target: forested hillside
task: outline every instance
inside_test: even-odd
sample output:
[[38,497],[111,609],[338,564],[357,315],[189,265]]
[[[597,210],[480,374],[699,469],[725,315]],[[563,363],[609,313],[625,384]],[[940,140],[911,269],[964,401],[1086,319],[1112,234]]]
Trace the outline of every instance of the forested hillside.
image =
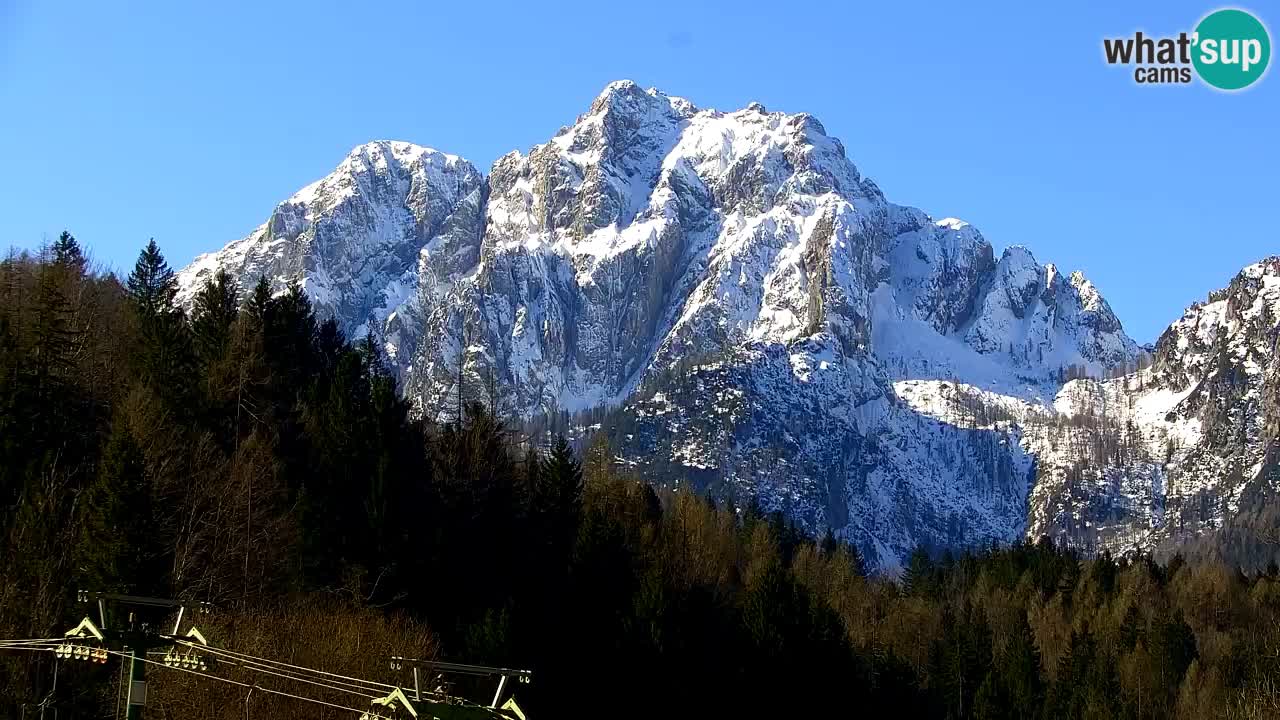
[[[618,462],[605,441],[587,440],[580,453],[563,439],[517,434],[516,423],[465,393],[429,421],[414,419],[374,338],[345,338],[331,319],[318,317],[298,286],[275,296],[264,282],[243,303],[225,274],[208,278],[187,313],[176,304],[174,275],[153,241],[125,280],[97,270],[68,233],[36,255],[10,254],[0,270],[0,638],[57,637],[86,614],[76,590],[110,590],[209,602],[217,610],[201,628],[219,646],[274,654],[304,665],[389,680],[388,655],[403,654],[532,669],[534,681],[516,692],[529,717],[752,717],[770,713],[952,718],[1270,718],[1280,715],[1280,570],[1244,574],[1219,563],[1080,557],[1045,540],[956,557],[914,553],[901,578],[866,577],[857,551],[831,538],[809,538],[778,516],[652,486]],[[15,717],[48,697],[60,719],[112,717],[118,667],[61,667],[55,686],[52,653],[0,654],[0,717]],[[349,711],[248,694],[239,689],[157,669],[146,718],[348,718]]]

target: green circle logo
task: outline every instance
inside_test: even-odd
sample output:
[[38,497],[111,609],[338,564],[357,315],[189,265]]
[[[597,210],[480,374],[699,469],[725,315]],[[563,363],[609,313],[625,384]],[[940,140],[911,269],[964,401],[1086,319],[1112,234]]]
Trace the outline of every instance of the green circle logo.
[[1269,62],[1271,48],[1269,35],[1264,25],[1250,13],[1237,9],[1222,9],[1208,15],[1196,26],[1192,61],[1203,82],[1222,90],[1238,90],[1251,85],[1263,75]]

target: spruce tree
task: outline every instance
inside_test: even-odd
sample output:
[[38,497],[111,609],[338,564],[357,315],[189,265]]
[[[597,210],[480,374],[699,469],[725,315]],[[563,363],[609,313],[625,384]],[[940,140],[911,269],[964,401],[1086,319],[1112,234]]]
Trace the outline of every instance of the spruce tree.
[[583,491],[583,474],[581,466],[564,436],[560,435],[542,464],[537,476],[538,485],[535,490],[534,503],[535,512],[544,530],[546,541],[552,557],[566,558],[579,526]]
[[81,274],[85,270],[86,260],[78,242],[70,232],[64,230],[53,244],[51,248],[52,252],[53,262],[57,265],[70,270],[77,274]]
[[319,325],[316,337],[316,350],[320,373],[330,375],[337,366],[339,356],[346,344],[346,340],[337,323],[336,319],[331,316]]
[[246,304],[246,309],[251,317],[255,319],[260,326],[264,327],[268,324],[273,307],[273,297],[269,283],[264,275],[260,275]]
[[641,494],[643,519],[650,525],[655,526],[662,522],[663,514],[663,508],[660,500],[652,484],[646,482],[642,484],[640,491]]
[[564,436],[559,435],[544,463],[540,479],[544,489],[542,494],[555,511],[563,516],[576,513],[581,504],[583,488],[583,475],[581,466]]
[[20,466],[27,447],[26,434],[30,424],[24,417],[28,402],[21,378],[22,360],[8,315],[0,314],[0,524],[8,520],[8,510],[20,495],[24,473]]
[[922,546],[917,546],[912,552],[903,570],[902,579],[902,586],[904,593],[916,595],[932,595],[934,591],[933,572],[933,564],[926,549]]
[[1164,608],[1157,613],[1149,638],[1151,659],[1155,666],[1155,674],[1159,681],[1159,687],[1165,694],[1163,701],[1171,708],[1187,670],[1198,655],[1195,635],[1184,619],[1181,609],[1171,610]]
[[1019,613],[1017,625],[1004,650],[999,667],[1000,676],[1006,689],[1005,693],[1009,718],[1034,717],[1043,705],[1044,691],[1041,660],[1031,629],[1025,614]]
[[128,276],[127,287],[141,331],[142,343],[138,357],[140,375],[153,386],[174,410],[185,412],[191,409],[188,401],[193,383],[193,356],[188,328],[182,311],[176,304],[177,286],[175,276],[153,238],[140,253],[133,272]]
[[37,383],[37,392],[48,393],[50,383],[61,382],[69,373],[73,363],[72,357],[76,336],[71,324],[71,307],[64,295],[54,268],[46,265],[39,268],[37,290],[33,321],[30,329],[32,364]]
[[541,507],[537,504],[540,500],[539,495],[542,483],[541,479],[543,460],[535,448],[531,444],[526,450],[522,465],[524,486],[522,490],[523,511],[526,517],[533,518],[541,511]]
[[104,450],[99,473],[87,488],[80,504],[80,538],[77,544],[76,560],[80,583],[92,589],[153,594],[161,590],[164,584],[161,543],[154,517],[151,486],[146,474],[141,450],[129,431],[124,416],[116,419]]
[[225,270],[220,269],[213,278],[207,279],[193,300],[192,329],[194,348],[198,359],[206,367],[221,358],[227,350],[231,337],[232,327],[238,315],[235,283]]
[[1024,615],[1020,615],[1017,623],[1002,652],[987,675],[974,699],[974,717],[984,720],[1016,720],[1038,717],[1044,704],[1044,693],[1039,654],[1035,646],[1030,627]]
[[[316,361],[316,341],[317,325],[312,307],[306,294],[297,283],[290,283],[285,293],[269,301],[264,317],[264,333],[266,354],[281,404],[287,405],[295,395],[303,380],[314,372]],[[255,288],[252,304],[257,305],[260,301],[259,288]]]
[[140,319],[144,324],[153,323],[174,311],[177,288],[175,275],[165,259],[154,239],[151,239],[140,253],[133,271],[128,277],[127,286],[130,295],[134,302]]
[[1045,717],[1089,717],[1104,718],[1115,717],[1117,713],[1119,690],[1113,659],[1100,652],[1097,643],[1087,629],[1072,633],[1067,652],[1059,662],[1057,678],[1047,694],[1045,705]]

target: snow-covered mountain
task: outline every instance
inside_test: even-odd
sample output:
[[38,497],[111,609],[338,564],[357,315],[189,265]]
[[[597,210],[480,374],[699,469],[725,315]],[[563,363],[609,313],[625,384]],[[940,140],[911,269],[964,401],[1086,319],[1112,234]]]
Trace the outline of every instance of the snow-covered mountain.
[[1243,269],[1224,290],[1213,292],[1207,302],[1194,304],[1162,334],[1151,355],[1119,377],[1074,379],[1062,385],[1050,407],[966,385],[912,381],[898,383],[899,394],[920,412],[968,427],[980,423],[1018,427],[1022,449],[1037,459],[1036,481],[1028,502],[1028,536],[1052,535],[1088,550],[1170,549],[1185,541],[1220,528],[1239,514],[1243,498],[1252,490],[1253,497],[1270,496],[1278,489],[1274,442],[1280,432],[1280,364],[1274,364],[1280,311],[1280,258],[1272,257]]
[[[1116,429],[1117,447],[1078,469],[1074,478],[1065,462],[1041,483],[1045,511],[1031,523],[1033,528],[1045,532],[1070,531],[1092,544],[1156,546],[1192,537],[1220,526],[1239,511],[1242,494],[1249,488],[1270,483],[1269,450],[1276,435],[1280,365],[1274,363],[1280,307],[1280,258],[1273,257],[1243,269],[1225,289],[1190,307],[1157,341],[1152,366],[1106,382],[1079,380],[1067,384],[1055,405],[1069,417],[1095,416]],[[1097,484],[1113,493],[1075,491],[1072,484]],[[1075,501],[1079,494],[1094,496],[1086,504]]]
[[[1063,381],[1135,366],[1143,356],[1095,287],[1079,273],[1064,274],[1017,245],[1000,254],[970,225],[890,203],[849,161],[842,145],[809,115],[771,112],[757,104],[726,114],[623,81],[610,84],[575,123],[526,153],[513,152],[497,160],[486,178],[458,157],[403,143],[378,142],[357,148],[332,174],[279,205],[266,224],[218,252],[200,257],[179,275],[185,298],[219,266],[235,274],[246,292],[262,274],[279,290],[293,278],[302,283],[321,313],[332,313],[349,334],[376,331],[395,360],[405,391],[425,415],[447,417],[455,410],[460,361],[465,394],[478,397],[497,387],[503,411],[526,417],[610,407],[605,425],[623,462],[647,467],[658,477],[785,511],[809,529],[834,528],[883,566],[893,565],[918,544],[960,546],[1047,532],[1083,543],[1080,524],[1104,522],[1076,503],[1077,494],[1132,506],[1132,513],[1106,519],[1117,531],[1096,532],[1098,543],[1128,542],[1138,526],[1167,511],[1164,501],[1097,482],[1082,491],[1077,474],[1120,472],[1061,442],[1085,408],[1073,399],[1088,393],[1130,397],[1122,383],[1141,383],[1190,400],[1212,362],[1193,359],[1187,345],[1162,338],[1153,367],[1123,381]],[[1118,485],[1159,485],[1161,499],[1166,483],[1134,464]],[[1154,409],[1133,420],[1146,432],[1157,431]],[[1186,330],[1186,342],[1210,342],[1199,330]]]
[[420,300],[451,287],[458,277],[476,265],[482,227],[485,178],[470,163],[455,156],[403,142],[374,142],[355,148],[329,176],[309,185],[278,205],[269,219],[250,234],[215,253],[201,255],[178,274],[180,302],[189,303],[197,289],[221,267],[237,279],[242,295],[247,295],[260,276],[268,277],[277,292],[294,280],[302,285],[320,316],[335,315],[348,337],[361,337],[371,328],[386,339],[389,352],[402,370],[423,326]]

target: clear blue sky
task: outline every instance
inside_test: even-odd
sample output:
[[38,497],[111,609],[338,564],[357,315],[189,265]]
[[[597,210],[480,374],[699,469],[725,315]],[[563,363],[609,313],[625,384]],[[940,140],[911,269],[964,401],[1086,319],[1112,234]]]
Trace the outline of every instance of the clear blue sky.
[[[598,2],[571,4],[468,2],[51,2],[0,0],[0,245],[34,246],[67,227],[112,267],[129,267],[140,246],[153,235],[177,267],[250,231],[293,191],[330,171],[352,146],[377,138],[403,139],[460,154],[485,170],[498,155],[547,140],[612,80],[626,77],[708,107],[736,109],[755,99],[772,109],[814,113],[892,200],[975,223],[995,245],[1026,244],[1039,260],[1086,271],[1137,339],[1148,342],[1189,303],[1225,283],[1241,266],[1279,250],[1275,218],[1280,189],[1280,77],[1275,70],[1247,92],[1223,95],[1201,86],[1139,87],[1127,70],[1103,64],[1102,37],[1188,30],[1215,5],[1202,2],[1046,3],[808,3]],[[1249,5],[1273,30],[1280,26],[1280,4]]]

